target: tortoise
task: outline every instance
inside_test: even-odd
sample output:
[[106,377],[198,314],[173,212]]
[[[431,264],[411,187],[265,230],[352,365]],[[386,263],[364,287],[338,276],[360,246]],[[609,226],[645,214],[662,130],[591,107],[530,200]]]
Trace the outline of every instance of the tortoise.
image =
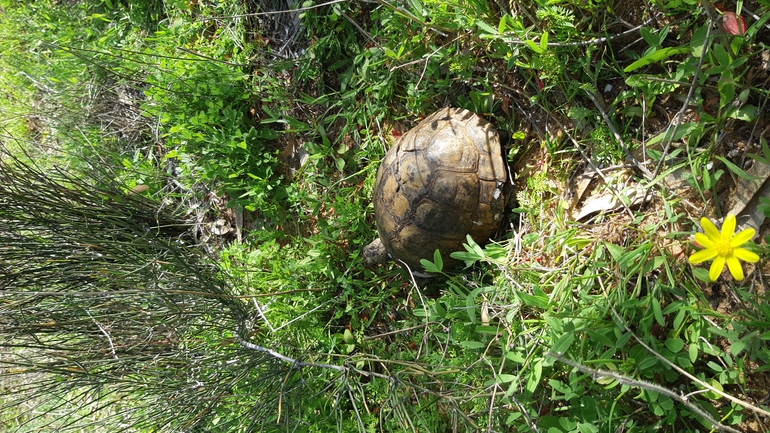
[[468,234],[479,244],[485,243],[498,229],[504,215],[505,200],[503,188],[507,180],[506,164],[502,155],[499,137],[493,125],[476,114],[464,109],[446,107],[432,114],[402,136],[387,152],[378,171],[373,197],[375,216],[379,238],[365,247],[364,254],[367,264],[374,265],[386,262],[389,257],[407,265],[412,272],[425,277],[420,259],[433,259],[435,250],[439,250],[446,266],[455,266],[459,261],[449,258],[452,252],[461,251]]

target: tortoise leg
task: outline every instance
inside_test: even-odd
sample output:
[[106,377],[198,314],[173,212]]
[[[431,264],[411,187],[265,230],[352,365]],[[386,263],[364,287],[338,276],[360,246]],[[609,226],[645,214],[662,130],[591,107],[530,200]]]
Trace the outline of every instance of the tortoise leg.
[[365,260],[368,266],[374,266],[386,263],[389,259],[389,257],[385,247],[380,238],[377,238],[372,242],[366,246],[365,246],[363,251]]

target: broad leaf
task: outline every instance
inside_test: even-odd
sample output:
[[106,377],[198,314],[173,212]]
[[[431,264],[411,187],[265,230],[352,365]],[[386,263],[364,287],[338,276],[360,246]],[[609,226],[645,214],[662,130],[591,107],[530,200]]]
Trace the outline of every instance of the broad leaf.
[[690,47],[667,47],[656,51],[641,58],[625,68],[623,72],[631,72],[648,65],[662,61],[674,55],[687,53],[690,51]]

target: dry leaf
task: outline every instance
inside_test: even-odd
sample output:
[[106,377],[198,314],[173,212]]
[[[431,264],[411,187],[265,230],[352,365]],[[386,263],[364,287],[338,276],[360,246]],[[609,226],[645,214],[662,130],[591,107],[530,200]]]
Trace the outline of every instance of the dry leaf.
[[611,191],[607,191],[601,195],[588,198],[583,205],[576,217],[578,221],[582,220],[597,213],[615,212],[624,208],[623,202],[620,197],[625,197],[626,206],[632,206],[641,204],[645,197],[646,193],[646,189],[638,185],[630,187],[626,188],[614,195]]
[[141,194],[149,190],[149,186],[144,184],[139,184],[135,186],[128,192],[131,194]]
[[583,200],[585,194],[591,184],[597,178],[596,163],[592,164],[584,164],[581,172],[576,174],[570,179],[568,187],[568,193],[569,209],[572,211],[577,208],[579,203]]
[[211,224],[211,233],[218,236],[222,236],[228,234],[233,231],[233,229],[229,222],[223,218],[219,218]]
[[762,162],[755,160],[753,166],[749,169],[745,171],[755,179],[748,180],[735,176],[735,186],[732,209],[728,212],[738,216],[747,216],[750,220],[740,219],[742,226],[750,226],[757,229],[761,226],[765,219],[765,215],[758,207],[760,197],[770,197],[770,181],[767,180],[770,176],[770,165]]

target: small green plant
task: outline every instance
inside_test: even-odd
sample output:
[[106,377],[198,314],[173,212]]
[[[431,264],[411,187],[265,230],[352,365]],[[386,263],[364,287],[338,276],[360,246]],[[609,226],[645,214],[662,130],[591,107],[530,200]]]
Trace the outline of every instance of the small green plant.
[[[248,88],[251,83],[248,76],[230,64],[200,60],[192,56],[185,58],[167,56],[158,58],[158,67],[148,78],[147,100],[143,107],[147,115],[159,119],[166,147],[170,150],[163,157],[168,161],[172,161],[181,168],[185,177],[220,186],[231,197],[233,205],[238,204],[251,211],[259,209],[271,218],[281,219],[284,211],[279,203],[282,189],[277,171],[277,151],[273,143],[280,134],[269,124],[250,120],[247,115],[252,106],[261,103],[253,98]],[[191,49],[201,49],[204,43],[187,29],[180,27],[159,28],[155,33],[158,51],[175,50],[179,41],[187,41]],[[211,48],[227,52],[228,46],[216,38],[211,38]],[[238,52],[231,48],[232,60],[246,58],[248,54]]]

